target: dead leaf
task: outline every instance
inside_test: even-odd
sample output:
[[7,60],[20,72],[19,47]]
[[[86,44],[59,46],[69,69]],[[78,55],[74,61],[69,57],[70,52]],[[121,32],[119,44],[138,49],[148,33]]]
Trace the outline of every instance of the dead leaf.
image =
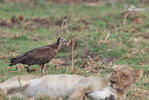
[[68,64],[67,63],[65,60],[61,59],[52,59],[50,62],[51,64],[62,65]]

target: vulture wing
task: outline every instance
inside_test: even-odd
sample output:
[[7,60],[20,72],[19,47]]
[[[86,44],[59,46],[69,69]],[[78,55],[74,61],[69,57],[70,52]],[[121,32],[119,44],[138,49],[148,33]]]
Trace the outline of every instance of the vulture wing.
[[13,65],[18,64],[16,63],[20,63],[30,65],[39,64],[43,64],[49,62],[52,58],[56,56],[56,50],[54,49],[49,45],[47,46],[36,48],[23,54],[20,56],[18,56],[15,58],[10,59],[11,63],[10,61],[10,66]]

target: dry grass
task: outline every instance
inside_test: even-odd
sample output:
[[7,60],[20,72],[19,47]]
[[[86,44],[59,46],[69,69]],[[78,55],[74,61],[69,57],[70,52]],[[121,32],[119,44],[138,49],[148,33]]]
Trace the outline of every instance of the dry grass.
[[[44,75],[38,72],[27,73],[23,65],[17,65],[18,70],[14,67],[8,66],[9,58],[11,58],[22,53],[34,48],[49,44],[55,42],[58,37],[63,37],[69,40],[69,43],[66,47],[66,44],[62,46],[56,58],[51,63],[47,64],[47,74],[51,74],[68,73],[77,74],[86,76],[93,75],[105,75],[111,72],[111,66],[118,64],[127,64],[131,65],[135,68],[144,69],[144,75],[141,80],[139,80],[129,92],[127,96],[129,100],[148,100],[149,96],[149,79],[149,34],[148,25],[149,17],[148,13],[144,12],[128,12],[124,4],[133,4],[137,7],[142,7],[146,9],[146,12],[149,8],[148,3],[143,4],[138,1],[133,1],[129,2],[116,0],[115,2],[111,2],[99,1],[100,3],[93,6],[89,4],[90,0],[86,0],[88,4],[75,3],[75,5],[72,5],[73,1],[70,0],[71,4],[66,3],[69,0],[55,1],[63,4],[52,3],[39,0],[34,0],[29,2],[28,0],[22,0],[25,2],[14,2],[18,0],[11,0],[12,3],[8,0],[7,3],[3,0],[4,2],[0,4],[0,70],[0,82],[16,75],[32,74],[39,75]],[[32,66],[33,70],[37,68],[36,66]],[[94,0],[94,2],[98,2],[98,0]]]

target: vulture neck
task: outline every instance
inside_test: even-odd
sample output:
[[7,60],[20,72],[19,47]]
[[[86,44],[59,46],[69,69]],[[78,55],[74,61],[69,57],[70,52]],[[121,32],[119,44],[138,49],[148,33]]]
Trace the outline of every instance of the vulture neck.
[[58,40],[57,43],[56,42],[53,46],[54,49],[58,49],[61,45],[61,44]]

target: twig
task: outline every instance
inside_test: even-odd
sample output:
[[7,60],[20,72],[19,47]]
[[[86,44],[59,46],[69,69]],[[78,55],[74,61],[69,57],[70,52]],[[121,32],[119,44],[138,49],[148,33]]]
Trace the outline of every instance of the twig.
[[74,58],[73,60],[74,54],[74,40],[72,38],[72,71],[74,68]]
[[110,35],[110,32],[108,32],[108,34],[105,39],[104,41],[105,43],[108,39]]
[[89,59],[91,64],[93,64],[93,58],[92,60],[91,56],[87,56]]
[[131,13],[127,11],[127,13],[126,11],[123,17],[123,25],[126,25],[126,20],[128,16],[128,15]]

